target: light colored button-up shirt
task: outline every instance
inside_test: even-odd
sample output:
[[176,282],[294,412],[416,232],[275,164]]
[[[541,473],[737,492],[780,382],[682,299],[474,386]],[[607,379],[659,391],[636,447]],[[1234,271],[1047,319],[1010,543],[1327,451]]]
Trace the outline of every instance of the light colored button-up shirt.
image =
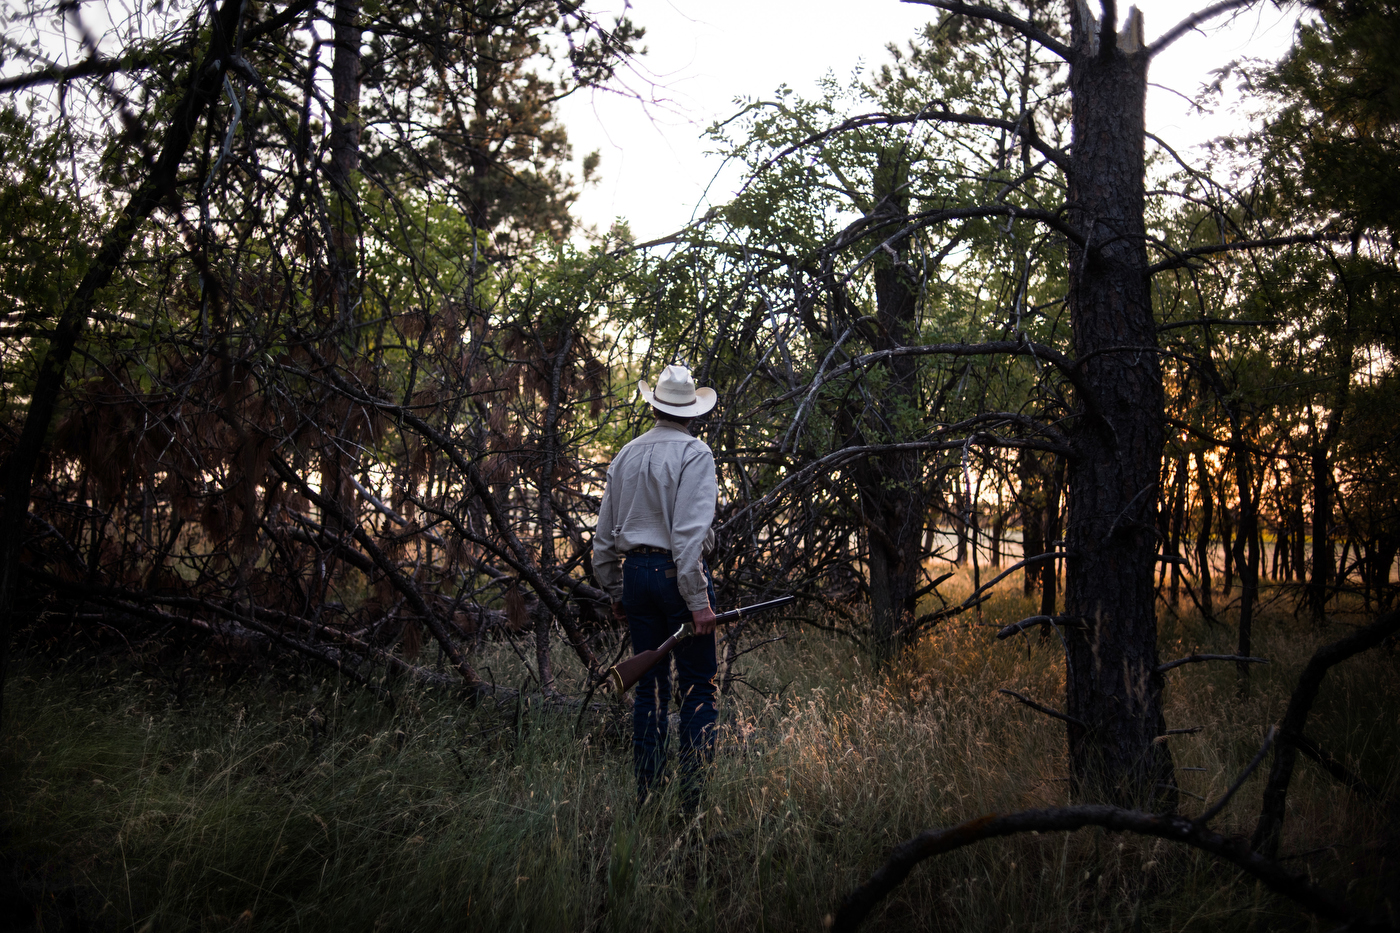
[[625,445],[609,467],[593,543],[593,569],[598,582],[615,603],[622,599],[621,559],[630,550],[643,545],[669,550],[677,570],[677,586],[688,608],[698,610],[709,606],[707,583],[701,560],[707,544],[713,544],[711,525],[715,516],[717,485],[714,458],[709,446],[680,426],[659,420],[655,427]]

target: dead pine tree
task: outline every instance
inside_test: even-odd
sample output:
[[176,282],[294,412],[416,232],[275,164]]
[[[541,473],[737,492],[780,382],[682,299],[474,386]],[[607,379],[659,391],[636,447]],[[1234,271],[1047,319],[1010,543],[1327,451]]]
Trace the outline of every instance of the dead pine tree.
[[[1156,532],[1164,438],[1164,388],[1149,284],[1153,274],[1190,263],[1193,250],[1178,251],[1155,264],[1149,261],[1145,221],[1145,98],[1150,64],[1159,53],[1198,26],[1252,0],[1218,3],[1187,17],[1151,43],[1145,42],[1143,17],[1134,7],[1119,24],[1116,3],[1104,0],[1097,16],[1083,0],[1070,4],[1068,43],[1057,39],[1040,5],[1027,5],[1025,15],[957,0],[918,0],[925,5],[1007,29],[1059,57],[1067,66],[1073,130],[1068,151],[1051,147],[1036,135],[1034,120],[1026,117],[1016,127],[1023,141],[1063,172],[1067,185],[1064,227],[1069,269],[1066,297],[1072,331],[1073,361],[1064,363],[1062,373],[1073,386],[1074,416],[1067,424],[1066,484],[1070,497],[1065,533],[1065,616],[1080,623],[1067,629],[1066,707],[1060,716],[1067,728],[1074,797],[1126,805],[1176,805],[1171,755],[1163,742],[1162,674],[1158,669],[1154,574],[1159,545]],[[966,114],[922,113],[921,119],[973,122]],[[1262,245],[1243,241],[1234,249]]]

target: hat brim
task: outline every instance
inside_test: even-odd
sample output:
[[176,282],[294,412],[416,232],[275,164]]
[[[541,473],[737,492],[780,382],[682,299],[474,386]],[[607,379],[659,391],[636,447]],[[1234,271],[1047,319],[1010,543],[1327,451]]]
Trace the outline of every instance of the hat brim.
[[638,389],[643,398],[653,407],[663,412],[681,417],[697,417],[710,411],[716,406],[718,398],[715,390],[707,387],[697,388],[695,401],[683,406],[664,402],[656,399],[652,388],[643,380],[639,380]]

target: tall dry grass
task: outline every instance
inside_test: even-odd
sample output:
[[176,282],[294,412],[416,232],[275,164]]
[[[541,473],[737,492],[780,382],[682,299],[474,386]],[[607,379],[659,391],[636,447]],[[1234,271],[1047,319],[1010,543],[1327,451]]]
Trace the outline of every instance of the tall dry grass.
[[[50,920],[77,919],[97,928],[149,930],[239,929],[816,930],[843,893],[878,867],[892,845],[922,830],[989,812],[1066,802],[1064,738],[1060,725],[995,693],[1007,686],[1057,706],[1063,687],[1062,649],[1036,635],[996,643],[992,632],[1031,610],[1010,591],[926,638],[878,672],[847,643],[819,631],[798,631],[743,658],[747,686],[725,699],[705,813],[680,819],[671,793],[639,814],[634,804],[625,714],[584,717],[534,704],[468,706],[449,697],[400,689],[393,710],[327,680],[295,691],[266,684],[188,689],[176,700],[167,681],[121,666],[28,667],[9,680],[3,801],[11,858],[29,903]],[[1206,856],[1162,842],[1088,830],[988,842],[926,863],[879,909],[871,930],[1313,929],[1312,919]],[[1318,633],[1282,614],[1260,620],[1256,649],[1274,663],[1253,671],[1249,691],[1239,697],[1233,665],[1190,665],[1168,674],[1168,727],[1204,726],[1199,734],[1169,738],[1187,813],[1221,792],[1254,754],[1312,649],[1342,630]],[[1395,819],[1303,762],[1295,778],[1283,851],[1290,864],[1398,921]],[[1400,789],[1400,657],[1382,650],[1349,662],[1329,676],[1309,733],[1394,797]],[[1168,614],[1162,621],[1162,657],[1230,649],[1234,633]],[[1250,832],[1263,781],[1257,775],[1215,824],[1224,832]]]

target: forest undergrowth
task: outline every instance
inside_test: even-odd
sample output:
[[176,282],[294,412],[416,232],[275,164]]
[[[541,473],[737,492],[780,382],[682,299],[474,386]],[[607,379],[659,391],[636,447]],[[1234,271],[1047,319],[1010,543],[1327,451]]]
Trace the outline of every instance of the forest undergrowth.
[[[880,865],[893,845],[921,831],[992,812],[1068,803],[1063,727],[996,691],[1006,687],[1056,707],[1063,692],[1063,651],[1053,635],[995,640],[996,628],[1034,611],[1016,595],[1005,593],[931,633],[884,670],[875,670],[845,639],[779,619],[767,623],[786,638],[743,656],[744,681],[721,701],[721,731],[703,813],[682,819],[671,793],[639,812],[633,798],[628,714],[620,707],[585,714],[525,700],[471,705],[448,696],[395,685],[392,705],[319,675],[292,685],[268,672],[234,680],[205,664],[180,668],[122,659],[29,659],[11,673],[6,700],[3,795],[6,902],[33,912],[41,929],[180,930],[819,930],[841,896]],[[876,911],[870,930],[1321,930],[1325,925],[1208,856],[1167,842],[1093,830],[988,841],[926,862]],[[1298,673],[1315,647],[1352,629],[1341,620],[1320,631],[1278,608],[1257,622],[1256,652],[1272,662],[1254,667],[1243,692],[1232,664],[1190,664],[1167,674],[1167,727],[1201,731],[1169,737],[1186,814],[1199,812],[1237,777],[1281,716]],[[1359,798],[1307,761],[1293,779],[1282,853],[1285,864],[1374,912],[1400,922],[1400,842],[1396,813]],[[1392,647],[1354,658],[1329,673],[1307,731],[1392,800],[1400,795],[1400,655]],[[1194,651],[1231,653],[1234,631],[1163,610],[1160,651],[1164,662]],[[1266,771],[1261,768],[1212,825],[1224,834],[1252,832]]]

